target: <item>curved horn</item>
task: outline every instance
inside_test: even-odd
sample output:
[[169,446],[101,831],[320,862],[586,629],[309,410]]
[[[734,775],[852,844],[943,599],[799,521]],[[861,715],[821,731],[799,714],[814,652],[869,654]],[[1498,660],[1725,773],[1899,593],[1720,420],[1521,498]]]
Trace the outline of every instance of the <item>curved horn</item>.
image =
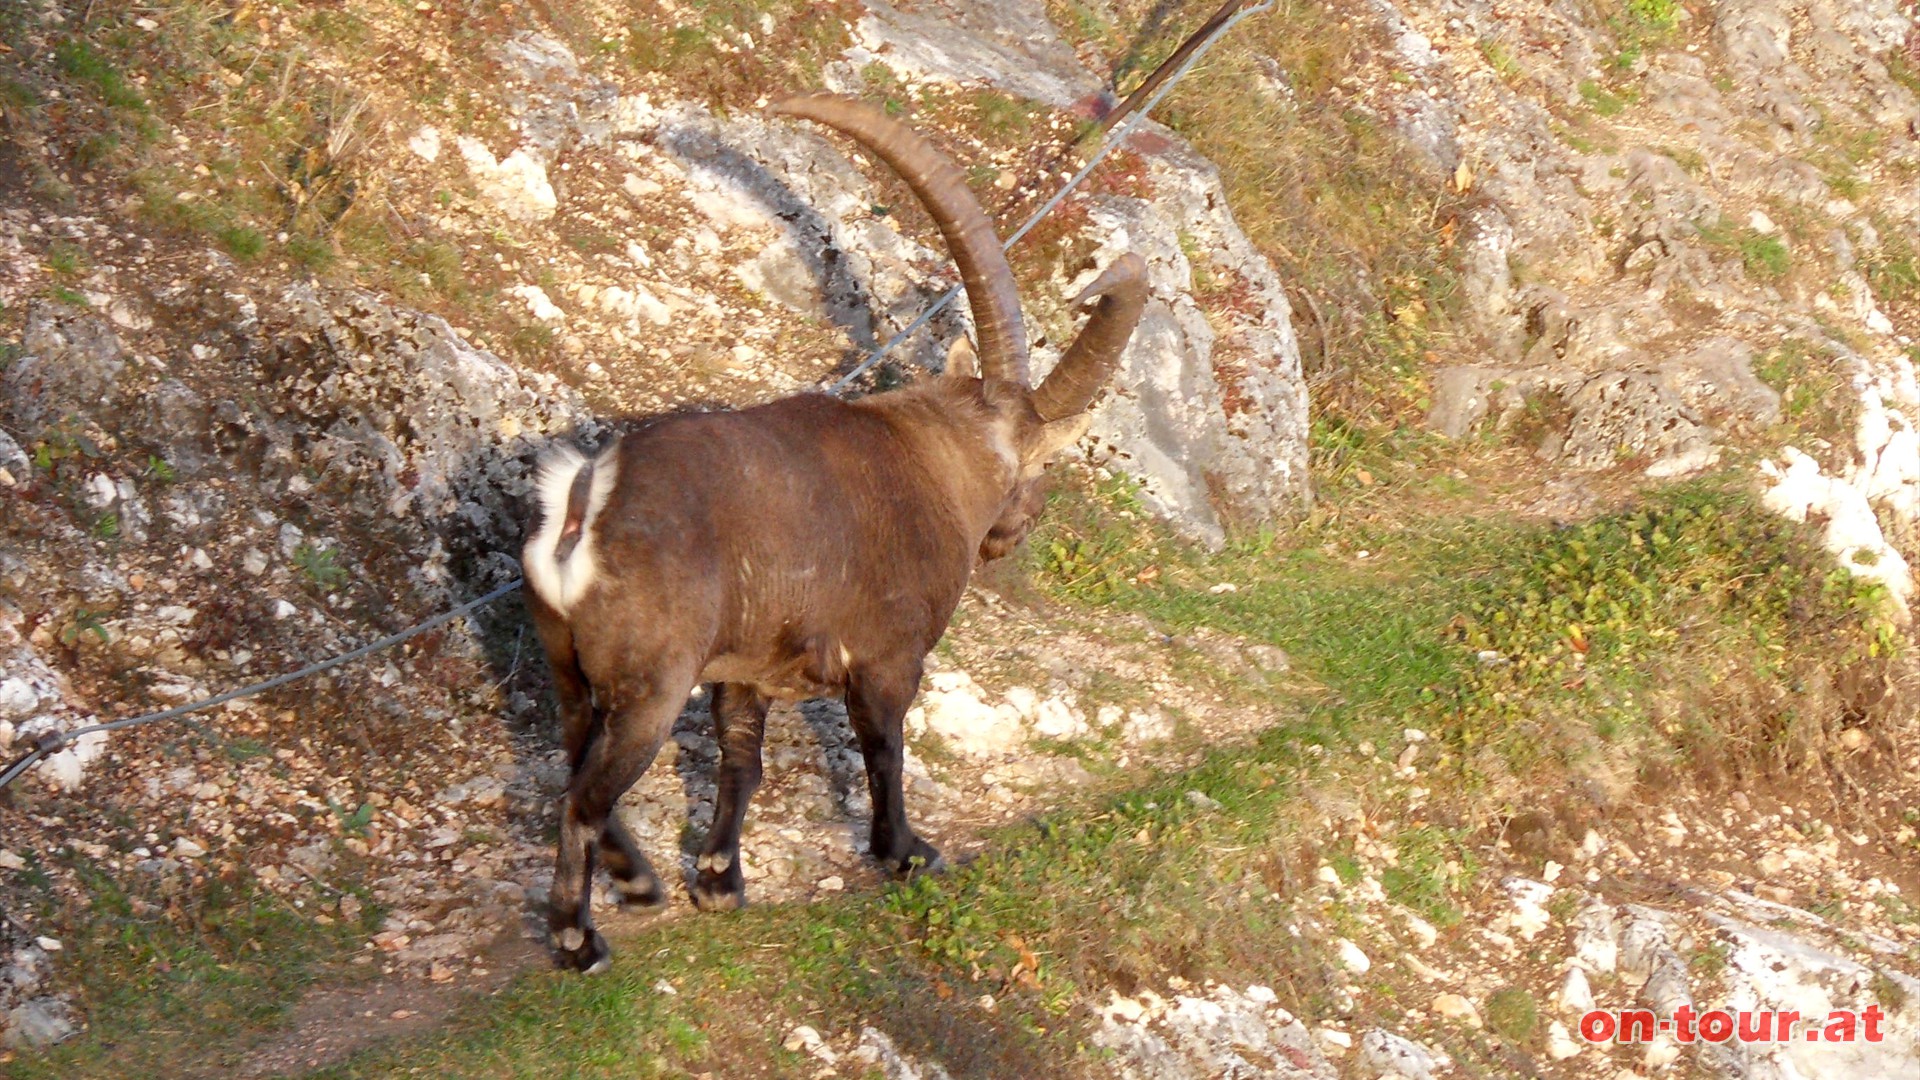
[[1074,301],[1075,307],[1099,297],[1099,306],[1050,374],[1032,394],[1032,405],[1043,420],[1054,421],[1086,410],[1096,394],[1109,381],[1142,314],[1148,297],[1145,262],[1140,255],[1129,252],[1116,259]]
[[957,265],[973,311],[984,377],[1016,382],[1023,387],[1030,386],[1027,341],[1013,276],[991,223],[967,187],[962,173],[927,140],[875,107],[856,100],[829,95],[808,95],[785,99],[770,106],[768,111],[809,119],[837,129],[872,151],[904,179],[938,225]]

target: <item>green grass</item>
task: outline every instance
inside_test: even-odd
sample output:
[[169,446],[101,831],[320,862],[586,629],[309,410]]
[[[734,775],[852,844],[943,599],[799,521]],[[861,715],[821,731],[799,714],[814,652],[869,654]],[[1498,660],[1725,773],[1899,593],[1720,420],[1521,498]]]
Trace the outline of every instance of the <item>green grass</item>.
[[[1228,860],[1214,853],[1275,839],[1300,803],[1285,775],[1294,756],[1287,739],[1275,736],[1249,752],[1215,751],[1201,766],[1142,789],[1000,831],[987,854],[965,867],[867,895],[804,905],[768,905],[726,917],[696,916],[620,939],[612,972],[591,980],[565,974],[533,974],[421,1044],[384,1048],[320,1075],[368,1078],[412,1071],[451,1076],[680,1075],[763,1061],[775,1076],[808,1075],[818,1064],[781,1052],[777,1044],[794,1023],[808,1022],[833,1035],[870,1022],[889,1032],[908,1053],[934,1054],[958,1075],[1036,1075],[1073,1059],[1085,1034],[1070,1010],[1078,996],[1117,981],[1159,986],[1167,970],[1280,985],[1305,1004],[1324,992],[1311,945],[1283,931],[1284,909],[1269,898],[1285,879],[1285,844]],[[1195,789],[1220,802],[1218,811],[1195,811],[1185,793]],[[975,1001],[984,993],[996,998],[995,1014],[983,1013]],[[663,979],[678,991],[670,996],[653,989]]]
[[1920,94],[1920,68],[1900,50],[1896,49],[1886,54],[1885,61],[1890,77],[1913,93]]
[[1761,233],[1749,227],[1734,224],[1724,217],[1711,222],[1696,222],[1695,226],[1702,240],[1710,246],[1730,250],[1738,254],[1742,265],[1749,277],[1762,282],[1778,281],[1786,277],[1792,265],[1790,252],[1781,236],[1771,233]]
[[1876,299],[1883,303],[1900,303],[1920,299],[1920,249],[1912,235],[1894,222],[1882,220],[1875,222],[1881,238],[1880,246],[1864,259],[1863,270]]
[[1530,992],[1523,987],[1509,986],[1494,992],[1488,999],[1484,1010],[1486,1023],[1489,1028],[1511,1042],[1524,1045],[1530,1042],[1538,1032],[1541,1023],[1538,1008]]
[[[1106,604],[1143,612],[1169,633],[1207,624],[1283,647],[1302,670],[1334,689],[1343,705],[1321,719],[1355,738],[1417,725],[1440,737],[1447,768],[1470,789],[1517,794],[1528,783],[1559,785],[1594,769],[1683,760],[1711,751],[1739,760],[1779,762],[1794,742],[1797,717],[1819,713],[1822,665],[1877,662],[1894,644],[1883,595],[1832,565],[1805,529],[1767,515],[1728,480],[1708,480],[1658,491],[1639,508],[1561,530],[1478,521],[1428,521],[1385,535],[1343,537],[1351,545],[1397,554],[1354,565],[1294,536],[1286,546],[1255,542],[1213,557],[1168,558],[1178,546],[1160,541],[1161,557],[1069,497],[1036,533],[1037,573],[1044,586],[1065,599],[1086,596],[1086,582],[1098,581]],[[1827,640],[1822,660],[1787,656],[1786,641]],[[1719,714],[1725,726],[1700,728],[1675,718]],[[1151,587],[1134,584],[1150,559],[1163,568]],[[1068,565],[1052,555],[1063,539],[1082,557]],[[1240,583],[1235,592],[1212,594],[1204,586],[1223,579]]]
[[250,226],[237,224],[220,227],[215,234],[222,247],[239,259],[250,260],[259,257],[266,249],[266,239],[260,231]]
[[[1072,1060],[1084,1035],[1068,1006],[1109,986],[1157,985],[1163,973],[1275,984],[1291,1007],[1310,1014],[1332,1000],[1316,947],[1279,930],[1285,897],[1322,857],[1349,883],[1363,871],[1345,846],[1294,856],[1318,829],[1302,819],[1300,790],[1326,767],[1310,748],[1343,747],[1425,726],[1446,758],[1428,767],[1499,805],[1500,789],[1475,783],[1491,747],[1536,804],[1570,781],[1566,763],[1603,744],[1629,759],[1664,760],[1705,746],[1698,730],[1669,724],[1676,700],[1718,720],[1730,742],[1758,719],[1714,707],[1713,689],[1760,677],[1782,688],[1811,675],[1777,648],[1788,634],[1826,642],[1825,658],[1865,657],[1874,647],[1854,585],[1824,564],[1799,528],[1757,511],[1743,494],[1707,482],[1654,496],[1642,508],[1570,529],[1482,522],[1430,522],[1365,541],[1386,553],[1362,563],[1328,554],[1325,544],[1249,542],[1214,555],[1187,551],[1114,512],[1125,490],[1067,491],[1058,497],[1029,563],[1042,588],[1087,611],[1135,610],[1167,633],[1209,625],[1281,645],[1325,691],[1275,700],[1277,722],[1246,746],[1210,748],[1196,767],[993,834],[985,854],[964,868],[864,897],[750,910],[735,919],[696,918],[620,940],[610,981],[536,975],[422,1044],[387,1049],[325,1074],[345,1078],[412,1070],[441,1075],[663,1075],[714,1070],[746,1053],[770,1061],[774,1076],[808,1069],[774,1048],[782,1033],[803,1020],[838,1033],[872,1022],[960,1070],[1010,1076]],[[1472,830],[1428,824],[1401,830],[1381,885],[1391,897],[1440,927],[1455,923],[1479,872]],[[1487,1000],[1488,1026],[1519,1045],[1538,1036],[1539,1010],[1525,990],[1509,987]],[[1066,563],[1048,545],[1070,534],[1087,546],[1088,559]],[[1168,567],[1149,587],[1134,582],[1149,557]],[[985,1021],[970,1001],[984,992],[997,998],[998,1015]],[[1198,789],[1221,807],[1198,812],[1184,793]],[[1105,567],[1105,586],[1088,592],[1087,567]],[[1494,668],[1471,659],[1483,649],[1506,658]],[[1596,714],[1611,714],[1615,731],[1597,735]],[[681,991],[671,998],[650,989],[662,977]]]
[[[1330,751],[1397,744],[1404,726],[1429,732],[1420,783],[1447,792],[1449,824],[1414,822],[1386,838],[1398,855],[1380,874],[1385,893],[1440,927],[1457,922],[1480,873],[1478,827],[1519,805],[1550,805],[1597,769],[1730,761],[1790,766],[1806,758],[1795,719],[1839,714],[1818,685],[1835,670],[1882,662],[1876,597],[1820,556],[1804,528],[1758,511],[1745,492],[1710,480],[1655,493],[1636,508],[1565,529],[1501,519],[1406,518],[1391,527],[1304,526],[1289,535],[1247,538],[1215,554],[1185,548],[1134,513],[1126,487],[1067,488],[1056,497],[1026,559],[1036,584],[1080,619],[1142,614],[1160,634],[1208,626],[1286,648],[1301,680],[1294,688],[1240,687],[1272,722],[1244,744],[1199,746],[1194,766],[1157,777],[1118,774],[1032,821],[991,832],[982,856],[945,874],[814,904],[760,906],[731,917],[694,916],[618,938],[608,978],[532,973],[421,1041],[374,1049],[322,1075],[548,1076],[681,1075],[764,1061],[771,1076],[808,1075],[818,1064],[778,1049],[784,1033],[803,1021],[836,1035],[870,1022],[963,1075],[1030,1075],[1081,1059],[1087,1031],[1072,1005],[1109,987],[1162,986],[1166,974],[1273,985],[1291,1009],[1318,1016],[1334,1001],[1321,943],[1346,930],[1336,909],[1322,932],[1288,933],[1301,913],[1288,903],[1323,860],[1351,883],[1364,871],[1347,845],[1323,834],[1307,787],[1342,783]],[[1518,991],[1488,1001],[1489,1024],[1521,1044],[1537,1034],[1538,1014]],[[90,1035],[57,1062],[106,1063],[125,1053]],[[230,1024],[271,1023],[284,1003],[282,985]],[[158,1024],[182,1006],[163,983],[140,1023]],[[146,956],[103,940],[121,971]],[[1053,545],[1071,538],[1081,557],[1062,560]],[[225,936],[194,946],[219,957]],[[349,831],[361,810],[335,808]],[[1198,810],[1191,790],[1219,805]]]
[[1437,927],[1444,928],[1457,924],[1463,915],[1456,902],[1462,889],[1474,879],[1478,869],[1477,860],[1468,846],[1469,837],[1463,832],[1434,826],[1426,826],[1400,833],[1395,840],[1398,850],[1397,861],[1382,872],[1381,883],[1384,890],[1395,901],[1408,907]]
[[1858,396],[1852,393],[1847,377],[1838,367],[1838,358],[1831,349],[1823,348],[1799,338],[1787,338],[1758,356],[1753,363],[1754,375],[1780,394],[1782,421],[1789,430],[1783,433],[1789,438],[1805,433],[1837,443],[1850,443],[1859,407]]
[[1625,97],[1610,90],[1597,81],[1589,79],[1581,82],[1577,88],[1582,99],[1593,112],[1602,117],[1613,117],[1623,112],[1627,104]]
[[70,38],[60,43],[55,50],[55,60],[60,71],[72,79],[88,86],[110,107],[143,114],[148,107],[145,97],[126,77],[115,63],[84,39]]
[[1005,140],[1026,136],[1032,131],[1042,111],[1040,106],[1025,100],[990,90],[980,90],[971,95],[971,103],[977,114],[979,128],[983,134],[996,139]]
[[1627,12],[1633,20],[1650,31],[1661,32],[1673,29],[1677,24],[1680,6],[1677,0],[1627,0]]
[[[59,962],[78,982],[77,1006],[87,1015],[87,1032],[41,1056],[22,1057],[3,1068],[15,1080],[180,1075],[190,1067],[203,1070],[220,1060],[211,1050],[224,1039],[240,1038],[280,1019],[322,972],[336,969],[378,925],[383,914],[369,903],[357,923],[322,926],[287,902],[255,887],[241,872],[210,875],[191,890],[137,871],[117,875],[75,856],[73,868],[86,887],[87,909],[69,915],[86,923],[87,933],[65,933]],[[58,905],[49,894],[45,902],[51,915]]]
[[1510,80],[1520,74],[1520,67],[1509,51],[1497,41],[1491,38],[1483,38],[1478,42],[1483,57],[1494,71],[1504,79]]
[[57,241],[49,246],[45,260],[46,268],[59,278],[70,281],[83,277],[89,269],[89,261],[84,250],[70,241]]
[[1664,146],[1659,148],[1659,152],[1672,160],[1691,176],[1701,176],[1706,170],[1706,159],[1697,151],[1688,148],[1676,146]]
[[0,77],[0,120],[11,121],[15,117],[23,119],[40,104],[40,95],[32,86],[11,78]]
[[847,44],[847,25],[859,16],[842,0],[812,4],[801,0],[709,0],[689,7],[645,5],[627,31],[623,59],[636,70],[671,77],[677,92],[728,108],[746,108],[770,87],[800,89],[819,86],[823,65],[838,57]]

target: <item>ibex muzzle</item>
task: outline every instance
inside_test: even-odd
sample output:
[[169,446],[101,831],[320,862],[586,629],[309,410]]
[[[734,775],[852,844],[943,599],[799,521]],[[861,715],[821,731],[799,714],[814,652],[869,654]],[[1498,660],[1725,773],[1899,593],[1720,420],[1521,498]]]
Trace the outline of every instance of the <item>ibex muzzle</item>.
[[1085,431],[1089,403],[1110,378],[1148,297],[1143,261],[1132,253],[1115,260],[1081,299],[1099,302],[1085,329],[1041,386],[1029,386],[1027,344],[1013,279],[992,227],[954,166],[921,137],[871,106],[840,98],[812,95],[781,102],[772,111],[835,127],[871,150],[903,177],[939,225],[962,275],[974,314],[980,372],[956,362],[942,376],[853,402],[810,393],[735,412],[669,414],[646,421],[592,459],[566,447],[542,463],[538,521],[523,552],[531,612],[553,670],[572,776],[563,804],[549,919],[555,943],[571,964],[589,972],[605,967],[609,950],[590,920],[590,890],[596,855],[604,859],[622,902],[654,907],[667,899],[662,881],[612,812],[616,801],[648,768],[695,684],[716,682],[711,704],[721,749],[715,822],[696,863],[693,897],[702,908],[727,910],[744,902],[738,840],[750,798],[761,780],[761,738],[770,701],[842,693],[866,764],[872,800],[871,854],[901,874],[939,865],[939,853],[910,829],[902,801],[902,720],[920,684],[924,657],[945,630],[978,558],[996,558],[1019,542],[1043,503],[1037,485],[1046,462]]

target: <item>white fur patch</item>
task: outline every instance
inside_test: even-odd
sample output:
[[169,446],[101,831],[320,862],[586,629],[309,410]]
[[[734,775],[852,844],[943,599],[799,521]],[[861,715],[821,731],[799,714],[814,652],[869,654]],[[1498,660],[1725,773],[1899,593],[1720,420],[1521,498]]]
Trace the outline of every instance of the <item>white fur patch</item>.
[[1010,475],[1017,475],[1019,470],[1019,457],[1015,449],[1013,436],[1016,423],[1011,416],[1001,416],[993,419],[987,426],[987,442],[989,447]]
[[597,567],[594,539],[594,524],[616,482],[615,447],[610,447],[596,459],[580,536],[566,560],[555,558],[565,521],[571,488],[579,471],[588,461],[577,449],[560,445],[542,460],[536,482],[537,499],[541,510],[541,527],[522,549],[522,565],[528,584],[543,601],[565,616],[595,580]]

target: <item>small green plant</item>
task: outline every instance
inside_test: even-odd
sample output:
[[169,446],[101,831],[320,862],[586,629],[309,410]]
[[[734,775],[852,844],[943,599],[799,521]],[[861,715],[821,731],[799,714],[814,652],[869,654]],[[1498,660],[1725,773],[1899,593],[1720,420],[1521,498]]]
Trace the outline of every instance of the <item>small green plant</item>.
[[319,548],[309,543],[301,543],[295,550],[292,557],[293,564],[310,583],[324,590],[331,591],[347,581],[347,571],[337,563],[337,552],[330,548]]
[[1851,201],[1857,201],[1867,189],[1866,183],[1850,163],[1843,163],[1827,169],[1823,176],[1827,184],[1836,196]]
[[1785,277],[1791,266],[1790,254],[1783,240],[1775,234],[1757,234],[1743,239],[1740,245],[1742,263],[1748,273],[1762,280],[1775,280]]
[[1001,139],[1021,138],[1031,131],[1038,115],[1037,107],[1023,100],[993,90],[982,90],[973,95],[972,102],[979,116],[981,130],[987,135]]
[[1550,438],[1564,434],[1573,420],[1574,411],[1565,394],[1555,390],[1543,388],[1525,396],[1523,408],[1505,433],[1508,441],[1524,447],[1539,448]]
[[1886,54],[1885,61],[1889,76],[1910,91],[1920,95],[1920,63],[1915,63],[1920,57],[1909,57],[1905,50],[1897,49]]
[[1602,117],[1613,117],[1624,111],[1627,103],[1622,96],[1614,93],[1596,81],[1590,79],[1581,82],[1577,90],[1590,109]]
[[39,96],[29,85],[10,79],[0,77],[0,125],[23,121],[27,114],[39,105]]
[[[1825,580],[1823,596],[1827,602],[1858,617],[1868,639],[1867,656],[1872,657],[1891,657],[1899,654],[1907,640],[1894,621],[1895,608],[1893,598],[1883,582],[1851,571],[1847,566],[1840,566],[1831,571]],[[1860,558],[1867,552],[1856,552],[1855,565],[1872,565],[1873,560]]]
[[1882,1006],[1890,1012],[1900,1010],[1907,1002],[1910,996],[1907,990],[1884,972],[1876,971],[1869,985],[1869,991]]
[[1072,523],[1062,514],[1034,544],[1041,582],[1054,594],[1093,604],[1111,603],[1132,589],[1143,560],[1133,531],[1114,519],[1137,520],[1142,508],[1134,482],[1123,477],[1102,484],[1095,496],[1099,512]]
[[1077,40],[1083,42],[1099,42],[1109,37],[1113,31],[1111,13],[1101,10],[1106,5],[1093,5],[1074,0],[1070,0],[1065,6],[1067,17],[1064,27]]
[[1517,1044],[1524,1044],[1534,1037],[1540,1026],[1538,1007],[1530,992],[1519,986],[1509,986],[1494,992],[1486,1001],[1485,1014],[1486,1025],[1507,1040]]
[[1863,269],[1875,297],[1883,303],[1900,302],[1920,297],[1920,251],[1911,235],[1893,222],[1875,221],[1881,237],[1881,244],[1865,261]]
[[1909,926],[1920,922],[1920,909],[1912,902],[1903,897],[1889,894],[1882,894],[1874,898],[1876,903],[1882,908],[1890,922],[1896,926]]
[[1808,903],[1803,908],[1808,912],[1824,920],[1831,922],[1842,917],[1845,912],[1845,902],[1840,896],[1825,896]]
[[120,524],[117,514],[109,512],[96,517],[89,530],[96,539],[109,540],[117,538],[120,534]]
[[1729,964],[1730,951],[1726,942],[1716,939],[1704,943],[1695,949],[1689,959],[1689,967],[1698,978],[1711,980],[1724,972]]
[[1659,152],[1675,162],[1684,171],[1690,175],[1698,176],[1705,172],[1706,164],[1704,157],[1697,151],[1682,147],[1668,146],[1660,148]]
[[92,88],[106,104],[118,109],[144,113],[147,109],[147,102],[138,89],[105,57],[86,41],[78,38],[69,38],[55,48],[55,61],[62,73]]
[[154,454],[149,454],[145,475],[162,484],[171,484],[178,478],[175,468],[163,458]]
[[1627,7],[1629,16],[1642,26],[1651,30],[1664,32],[1672,29],[1677,25],[1679,9],[1678,0],[1628,0]]
[[329,800],[329,805],[339,819],[342,832],[356,836],[365,836],[367,828],[372,821],[375,811],[371,803],[363,803],[350,812],[342,805]]
[[91,308],[91,302],[83,293],[63,285],[55,285],[48,290],[48,297],[61,303],[80,308]]
[[1479,43],[1481,53],[1491,68],[1504,79],[1512,79],[1520,73],[1519,65],[1508,50],[1497,41],[1491,38],[1482,38]]
[[75,647],[88,634],[94,635],[101,644],[108,644],[112,640],[101,619],[101,614],[85,607],[77,607],[59,632],[59,640],[68,647]]
[[266,239],[262,233],[249,226],[234,224],[219,228],[216,232],[216,238],[229,253],[242,260],[250,260],[257,257],[266,249]]
[[556,334],[552,327],[534,323],[522,323],[510,335],[507,342],[508,347],[517,357],[530,360],[543,358],[554,346]]
[[310,273],[321,273],[331,266],[334,260],[334,251],[331,243],[324,239],[302,236],[289,237],[286,247],[288,257],[295,263]]
[[57,241],[49,246],[46,258],[46,266],[49,271],[60,278],[69,280],[77,278],[85,274],[88,268],[88,261],[84,251],[77,245],[68,241]]
[[1785,278],[1791,267],[1791,255],[1785,243],[1777,234],[1759,232],[1749,227],[1736,225],[1722,217],[1711,222],[1695,222],[1696,231],[1703,241],[1712,246],[1736,251],[1747,274],[1759,281],[1770,281]]
[[1831,348],[1799,338],[1787,338],[1758,356],[1752,369],[1756,377],[1780,394],[1782,422],[1792,428],[1838,444],[1850,442],[1859,407],[1858,396],[1847,392],[1848,380],[1838,366],[1838,358]]
[[35,468],[63,479],[73,479],[72,471],[83,460],[95,460],[102,457],[102,449],[92,438],[83,432],[70,417],[54,425],[34,448],[32,458]]
[[1461,912],[1454,902],[1455,894],[1477,874],[1477,861],[1455,833],[1436,826],[1424,826],[1400,833],[1393,839],[1399,852],[1397,861],[1382,872],[1381,884],[1387,894],[1442,929],[1460,922]]

